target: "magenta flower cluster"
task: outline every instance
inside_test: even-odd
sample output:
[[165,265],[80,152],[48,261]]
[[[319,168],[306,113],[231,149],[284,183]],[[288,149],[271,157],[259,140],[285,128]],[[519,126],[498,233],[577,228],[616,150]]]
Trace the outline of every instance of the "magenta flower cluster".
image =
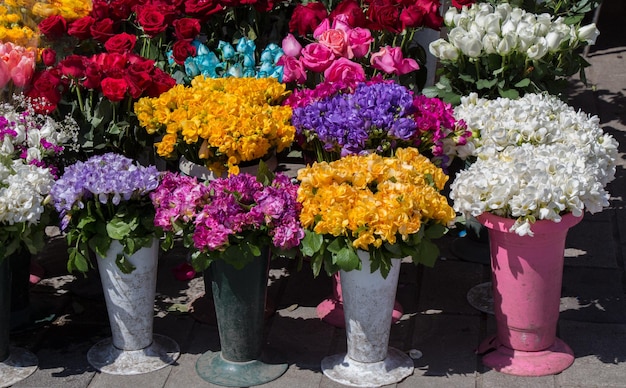
[[247,232],[260,233],[270,238],[273,246],[280,249],[287,250],[297,247],[304,236],[304,231],[299,221],[301,205],[297,200],[297,187],[285,174],[277,173],[269,186],[258,182],[255,176],[248,174],[231,175],[226,178],[219,178],[207,183],[198,182],[195,178],[169,172],[163,176],[160,186],[151,196],[156,209],[155,224],[166,231],[187,230],[192,236],[194,248],[200,251],[217,251],[226,249],[233,241],[235,236],[244,236]]

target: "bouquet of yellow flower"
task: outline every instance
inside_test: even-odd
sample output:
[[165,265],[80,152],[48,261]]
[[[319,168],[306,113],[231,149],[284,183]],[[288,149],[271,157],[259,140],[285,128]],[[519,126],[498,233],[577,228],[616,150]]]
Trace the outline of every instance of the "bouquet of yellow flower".
[[233,174],[239,173],[239,163],[260,159],[272,152],[280,152],[292,144],[296,130],[290,123],[292,111],[289,106],[281,106],[281,102],[287,94],[285,85],[280,83],[274,78],[206,78],[199,76],[192,80],[191,86],[178,85],[156,98],[142,98],[135,105],[135,111],[140,123],[149,134],[156,134],[163,137],[155,144],[158,155],[167,159],[174,159],[183,156],[190,161],[204,165],[217,174],[223,173],[226,169]]
[[318,275],[323,265],[329,275],[341,270],[348,271],[362,267],[356,249],[369,251],[372,271],[379,269],[385,278],[389,271],[392,258],[412,257],[413,262],[433,266],[439,252],[438,248],[431,240],[442,236],[447,230],[447,225],[456,217],[454,212],[441,192],[449,177],[415,148],[398,148],[394,157],[384,157],[377,154],[348,156],[333,162],[319,162],[298,171],[298,179],[301,183],[298,192],[298,200],[302,205],[300,220],[305,230],[305,236],[301,244],[302,254],[310,257],[314,274]]

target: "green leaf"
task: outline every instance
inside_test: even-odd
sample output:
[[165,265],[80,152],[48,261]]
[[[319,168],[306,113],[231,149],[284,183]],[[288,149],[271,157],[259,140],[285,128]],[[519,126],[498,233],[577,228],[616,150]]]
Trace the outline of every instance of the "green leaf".
[[434,224],[428,226],[425,230],[425,236],[430,239],[437,239],[443,236],[444,236],[447,231],[447,227],[443,225],[438,223],[434,223]]
[[434,243],[427,239],[423,239],[421,243],[417,247],[417,257],[413,257],[414,263],[416,258],[418,262],[430,267],[434,266],[439,255],[439,248]]
[[76,227],[76,229],[82,229],[87,225],[91,223],[96,221],[96,219],[94,216],[84,214],[80,219]]
[[301,248],[302,254],[308,257],[312,257],[321,250],[324,241],[323,236],[308,230],[305,230],[305,235],[301,242]]
[[501,88],[498,89],[498,90],[501,97],[511,99],[515,99],[519,98],[519,93],[517,90],[513,89],[509,89],[505,90]]
[[137,220],[132,220],[130,223],[118,217],[114,218],[106,224],[106,231],[110,238],[118,240],[122,240],[129,235],[131,231],[135,228],[137,224]]
[[68,272],[72,273],[75,271],[86,272],[89,270],[89,266],[87,258],[83,255],[80,251],[73,247],[68,248],[68,254],[69,252],[67,266]]
[[121,254],[118,254],[115,261],[117,265],[121,272],[125,274],[129,274],[136,268],[133,264],[129,262],[125,255]]
[[106,256],[110,246],[112,240],[108,236],[101,234],[95,234],[88,242],[89,247],[95,252],[102,257]]
[[497,82],[497,80],[498,79],[494,78],[490,80],[485,79],[481,79],[476,82],[476,85],[477,89],[489,89],[494,86]]
[[354,249],[348,246],[344,246],[342,249],[335,253],[335,262],[342,270],[348,271],[356,269],[360,267],[360,259]]
[[524,88],[530,85],[531,80],[529,78],[525,78],[513,85],[516,87],[519,88]]

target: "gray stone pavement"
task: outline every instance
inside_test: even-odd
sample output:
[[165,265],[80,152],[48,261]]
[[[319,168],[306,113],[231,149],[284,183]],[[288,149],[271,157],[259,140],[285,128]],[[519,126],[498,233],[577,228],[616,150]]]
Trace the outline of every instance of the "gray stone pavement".
[[[468,290],[489,280],[489,266],[460,259],[452,252],[458,252],[458,237],[451,235],[439,241],[443,255],[434,268],[416,267],[409,263],[403,263],[397,296],[404,309],[404,317],[392,327],[390,345],[404,351],[418,349],[424,356],[414,360],[415,372],[395,387],[626,387],[626,301],[624,263],[626,247],[626,158],[626,27],[624,21],[626,4],[618,0],[605,0],[599,22],[601,33],[596,46],[589,51],[588,87],[573,80],[571,103],[589,113],[598,114],[604,128],[619,140],[621,153],[616,180],[610,184],[611,206],[602,213],[589,215],[568,233],[558,334],[574,351],[576,359],[572,366],[558,375],[534,378],[510,376],[485,368],[474,351],[480,342],[495,331],[494,317],[475,308],[467,301]],[[37,259],[46,271],[43,281],[30,289],[30,310],[34,316],[48,317],[35,328],[14,331],[11,335],[11,344],[31,350],[39,359],[39,369],[32,375],[13,386],[23,388],[212,387],[196,374],[195,363],[203,352],[220,350],[216,324],[210,322],[210,308],[202,297],[204,290],[202,276],[185,283],[174,279],[170,269],[185,260],[185,250],[177,249],[160,257],[154,332],[169,336],[180,344],[181,355],[176,364],[152,373],[130,376],[116,376],[97,372],[87,363],[86,353],[93,344],[111,335],[105,307],[95,274],[85,279],[67,275],[64,267],[65,247],[63,238],[53,237],[47,248]],[[284,388],[332,388],[341,386],[322,375],[320,368],[321,358],[345,350],[345,330],[330,326],[317,318],[314,307],[331,293],[331,281],[325,276],[313,278],[307,265],[299,272],[291,262],[277,260],[272,263],[268,296],[276,311],[265,323],[266,343],[263,357],[270,361],[289,363],[289,369],[282,377],[261,387]],[[485,247],[475,246],[476,253]]]

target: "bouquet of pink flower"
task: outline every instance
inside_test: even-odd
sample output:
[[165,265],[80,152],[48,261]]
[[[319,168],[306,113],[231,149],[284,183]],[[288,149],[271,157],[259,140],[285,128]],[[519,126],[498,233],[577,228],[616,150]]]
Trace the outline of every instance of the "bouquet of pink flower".
[[166,235],[163,248],[171,248],[175,235],[183,235],[183,245],[192,249],[192,265],[196,271],[205,270],[213,260],[224,260],[239,269],[259,257],[264,247],[271,247],[273,255],[295,257],[296,249],[305,234],[299,220],[301,206],[297,201],[297,185],[291,182],[290,178],[281,173],[273,174],[261,166],[259,177],[248,174],[231,175],[226,178],[218,178],[206,184],[198,181],[194,178],[170,172],[165,173],[159,186],[151,197],[156,210],[155,225],[162,229]]
[[438,29],[442,24],[442,18],[439,12],[440,0],[420,0],[411,4],[394,0],[344,0],[328,11],[322,2],[313,2],[296,6],[289,24],[291,33],[283,40],[283,49],[286,55],[278,62],[284,66],[284,81],[298,84],[317,83],[322,75],[325,81],[362,81],[376,74],[392,77],[403,76],[403,83],[416,85],[416,71],[421,68],[416,58],[423,64],[425,60],[424,50],[413,39],[415,32],[424,27]]
[[23,47],[10,42],[4,43],[0,41],[0,90],[6,89],[5,100],[10,100],[16,88],[24,88],[30,81],[34,73],[35,68],[36,54],[36,50]]

